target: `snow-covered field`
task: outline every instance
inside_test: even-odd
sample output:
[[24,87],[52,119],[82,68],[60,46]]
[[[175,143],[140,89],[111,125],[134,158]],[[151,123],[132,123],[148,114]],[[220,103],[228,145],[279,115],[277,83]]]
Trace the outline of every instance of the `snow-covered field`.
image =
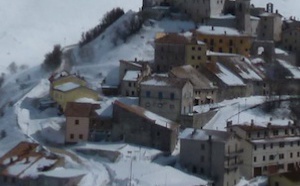
[[71,45],[78,42],[81,36],[81,33],[86,31],[98,24],[103,15],[108,11],[116,7],[120,7],[127,11],[131,9],[135,11],[138,11],[142,4],[142,0],[128,0],[125,4],[123,0],[111,0],[107,1],[101,0],[90,0],[86,1],[78,0],[66,0],[62,1],[58,0],[47,0],[43,1],[35,0],[0,0],[0,21],[1,25],[0,30],[0,62],[0,72],[6,69],[6,68],[12,61],[20,65],[25,64],[29,66],[33,66],[41,63],[44,58],[44,54],[52,50],[54,44],[61,44],[62,46]]

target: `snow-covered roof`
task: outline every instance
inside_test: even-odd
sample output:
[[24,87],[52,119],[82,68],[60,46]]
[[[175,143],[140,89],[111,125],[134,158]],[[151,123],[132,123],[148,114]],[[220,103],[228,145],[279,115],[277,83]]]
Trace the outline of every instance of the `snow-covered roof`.
[[227,14],[225,15],[221,14],[219,15],[214,15],[209,18],[216,19],[234,19],[237,17],[231,14]]
[[220,71],[220,72],[215,73],[217,77],[221,80],[226,84],[230,86],[245,86],[244,82],[238,77],[225,67],[221,64],[219,63],[215,64],[217,65]]
[[193,140],[206,141],[210,139],[210,137],[212,141],[226,142],[228,138],[229,138],[231,134],[228,132],[224,131],[210,130],[202,129],[186,128],[180,135],[180,139],[189,139]]
[[135,105],[127,105],[122,103],[118,101],[115,101],[113,106],[117,106],[130,112],[138,115],[141,117],[142,117],[153,122],[157,125],[170,129],[173,129],[175,126],[175,128],[179,126],[178,124],[168,119],[158,115],[152,112],[147,110],[142,107]]
[[60,167],[58,167],[50,171],[47,171],[40,174],[48,177],[65,178],[69,178],[74,177],[81,176],[85,174],[86,174],[86,172],[82,170],[66,168]]
[[278,62],[285,68],[290,71],[290,73],[294,76],[289,78],[293,79],[300,79],[300,67],[294,66],[290,64],[286,61],[278,59]]
[[183,65],[185,66],[175,67],[170,71],[175,77],[189,79],[195,89],[216,89],[217,87],[213,85],[213,82],[212,82],[190,65]]
[[196,30],[199,32],[204,34],[213,35],[222,35],[235,36],[239,36],[243,35],[237,30],[232,28],[227,27],[213,26],[201,26]]
[[261,139],[251,140],[252,143],[257,144],[273,143],[285,142],[298,141],[300,140],[300,137],[298,136],[293,136],[291,137],[285,137],[269,138]]
[[110,117],[111,119],[113,112],[113,107],[112,103],[117,100],[128,105],[138,105],[138,98],[128,97],[122,97],[118,98],[111,98],[107,100],[104,100],[100,102],[100,108],[96,110],[95,110],[98,115],[102,117]]
[[186,79],[171,77],[167,77],[156,75],[155,75],[148,78],[141,82],[141,85],[151,86],[170,87],[177,87],[181,88],[186,84],[188,80]]
[[126,81],[137,81],[139,76],[140,76],[141,71],[136,71],[130,70],[129,72],[128,70],[124,76],[123,80]]
[[220,52],[216,52],[208,50],[207,49],[206,55],[209,56],[223,56],[227,57],[234,56],[239,56],[239,54],[231,53]]
[[59,85],[55,86],[54,89],[57,90],[64,92],[66,92],[77,88],[81,86],[81,85],[78,84],[73,82],[69,82]]

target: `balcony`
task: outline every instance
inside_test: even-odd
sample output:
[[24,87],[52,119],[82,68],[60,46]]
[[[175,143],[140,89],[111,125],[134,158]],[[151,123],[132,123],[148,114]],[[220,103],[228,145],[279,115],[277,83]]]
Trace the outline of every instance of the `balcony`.
[[238,149],[240,150],[230,152],[226,152],[225,157],[228,159],[234,158],[238,156],[239,155],[244,152],[244,149]]
[[243,161],[241,160],[239,160],[235,162],[229,162],[229,165],[228,162],[224,162],[224,168],[227,170],[232,170],[238,168],[242,163],[243,165]]

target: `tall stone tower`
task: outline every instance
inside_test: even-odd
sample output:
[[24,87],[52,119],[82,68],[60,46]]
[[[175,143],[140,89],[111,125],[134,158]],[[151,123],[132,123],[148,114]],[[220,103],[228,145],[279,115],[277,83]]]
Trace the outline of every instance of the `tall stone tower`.
[[237,29],[242,32],[249,34],[251,34],[251,28],[250,11],[250,0],[236,0],[235,11],[236,19]]

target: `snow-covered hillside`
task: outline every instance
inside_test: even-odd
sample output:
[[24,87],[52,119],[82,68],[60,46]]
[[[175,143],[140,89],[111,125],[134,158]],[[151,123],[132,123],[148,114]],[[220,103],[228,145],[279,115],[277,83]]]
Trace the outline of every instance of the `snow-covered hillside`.
[[131,9],[136,11],[142,6],[142,0],[128,0],[125,4],[123,0],[111,0],[107,1],[101,0],[90,0],[86,1],[78,0],[66,0],[62,1],[58,0],[48,0],[44,1],[36,0],[0,0],[0,21],[1,25],[0,30],[0,62],[0,72],[6,69],[7,66],[13,61],[20,65],[25,64],[31,66],[39,64],[42,62],[45,53],[51,51],[54,44],[60,44],[63,46],[76,43],[81,38],[81,33],[95,26],[106,12],[115,7],[120,7],[127,11]]
[[270,2],[274,4],[274,12],[277,8],[278,9],[280,14],[287,18],[291,17],[289,16],[294,16],[298,19],[300,19],[300,14],[299,10],[300,2],[299,0],[251,0],[251,4],[254,4],[256,8],[257,7],[266,7],[266,4]]

